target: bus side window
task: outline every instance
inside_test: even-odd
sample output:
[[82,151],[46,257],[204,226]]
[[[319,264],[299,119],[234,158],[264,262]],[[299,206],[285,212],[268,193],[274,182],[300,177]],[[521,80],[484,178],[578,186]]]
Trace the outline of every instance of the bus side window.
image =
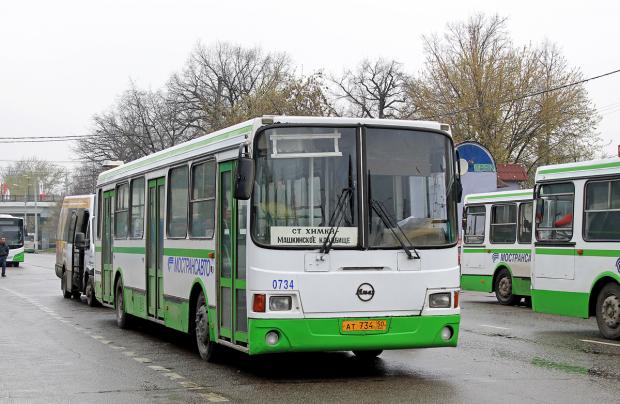
[[600,181],[594,181],[586,183],[586,196],[584,214],[584,239],[588,241],[620,241],[620,228],[617,223],[620,223],[620,179]]
[[96,215],[97,239],[101,239],[101,230],[102,224],[101,220],[102,214],[102,190],[100,189],[99,188],[96,200],[96,210],[97,214]]
[[193,165],[191,172],[190,213],[190,226],[189,230],[191,238],[213,238],[215,227],[214,219],[215,215],[215,197],[216,167],[215,160],[209,160],[205,162]]
[[521,203],[519,207],[519,226],[518,239],[519,243],[531,243],[532,235],[533,204],[531,201],[526,203]]
[[503,204],[501,205],[493,205],[491,208],[491,224],[490,241],[493,243],[514,243],[516,240],[516,229],[517,225],[516,204]]
[[130,238],[136,239],[140,239],[143,237],[144,229],[145,187],[145,181],[144,176],[140,178],[134,179],[131,182],[130,198],[129,231]]
[[167,231],[168,237],[175,238],[186,238],[187,234],[188,220],[188,169],[187,165],[176,167],[169,170],[168,192]]
[[485,234],[486,210],[485,206],[468,206],[465,213],[466,219],[466,227],[464,230],[464,238],[465,244],[481,244],[484,242]]
[[114,235],[116,239],[123,239],[127,238],[128,230],[128,211],[129,199],[128,184],[124,183],[117,186],[116,191],[114,219]]

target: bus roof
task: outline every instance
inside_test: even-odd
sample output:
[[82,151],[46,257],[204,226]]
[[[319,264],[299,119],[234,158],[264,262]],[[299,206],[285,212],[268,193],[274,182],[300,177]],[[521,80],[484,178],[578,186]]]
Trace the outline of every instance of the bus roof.
[[523,189],[519,190],[499,191],[497,192],[472,194],[466,195],[464,200],[465,204],[478,203],[489,203],[501,201],[508,201],[529,200],[533,199],[533,189]]
[[[428,121],[358,118],[323,117],[283,116],[273,116],[269,115],[252,119],[168,148],[103,172],[98,177],[97,185],[119,178],[135,174],[143,169],[157,169],[177,160],[196,156],[208,151],[221,149],[240,144],[244,139],[252,136],[256,129],[269,124],[356,125],[379,125],[405,127],[436,130],[441,131],[451,136],[449,126],[438,122]],[[213,147],[216,142],[218,147]]]
[[620,157],[615,157],[606,159],[594,160],[572,163],[542,166],[537,169],[535,178],[537,182],[554,179],[587,177],[603,175],[616,174],[620,173]]
[[88,194],[84,195],[77,195],[65,196],[62,203],[62,208],[81,208],[88,209],[93,207],[94,201],[94,194]]

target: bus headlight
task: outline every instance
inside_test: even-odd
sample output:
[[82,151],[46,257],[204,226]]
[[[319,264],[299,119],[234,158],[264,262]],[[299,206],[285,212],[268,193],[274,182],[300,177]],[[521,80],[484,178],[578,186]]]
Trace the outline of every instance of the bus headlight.
[[448,293],[434,293],[429,296],[429,306],[432,308],[451,308],[451,295],[448,291]]
[[271,296],[269,299],[269,311],[290,311],[292,306],[292,300],[291,296]]

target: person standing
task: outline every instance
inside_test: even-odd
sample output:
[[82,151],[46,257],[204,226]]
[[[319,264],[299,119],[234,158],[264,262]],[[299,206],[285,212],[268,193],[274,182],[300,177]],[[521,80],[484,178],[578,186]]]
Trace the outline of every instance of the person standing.
[[6,278],[6,260],[8,256],[9,252],[9,248],[4,237],[0,237],[0,264],[2,268],[2,272],[1,276]]

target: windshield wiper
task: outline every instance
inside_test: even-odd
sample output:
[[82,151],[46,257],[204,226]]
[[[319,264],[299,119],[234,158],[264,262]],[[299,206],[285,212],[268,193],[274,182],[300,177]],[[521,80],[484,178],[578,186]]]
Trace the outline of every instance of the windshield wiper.
[[352,188],[348,187],[343,188],[339,197],[335,208],[330,218],[329,223],[330,227],[321,247],[319,251],[322,255],[328,254],[331,249],[343,218],[345,215],[345,207],[347,199],[350,199],[353,192]]
[[[369,198],[369,204],[377,214],[387,228],[389,228],[393,235],[400,244],[407,255],[408,259],[421,259],[416,249],[406,235],[403,229],[397,222],[392,220],[384,205],[379,201]],[[396,227],[399,231],[400,235],[395,231]]]

